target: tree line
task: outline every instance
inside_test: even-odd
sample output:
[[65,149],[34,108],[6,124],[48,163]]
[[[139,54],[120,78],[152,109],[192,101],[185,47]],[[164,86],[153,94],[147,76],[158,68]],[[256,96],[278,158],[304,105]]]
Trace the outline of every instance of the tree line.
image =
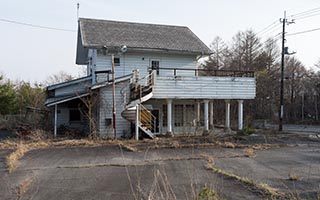
[[[210,46],[213,53],[202,65],[203,69],[208,69],[207,75],[210,75],[210,70],[253,70],[255,73],[257,87],[256,88],[256,99],[245,102],[245,112],[249,121],[255,119],[262,119],[277,122],[278,118],[279,104],[279,93],[281,52],[276,39],[270,38],[263,42],[252,30],[238,32],[229,42],[225,42],[219,36],[215,37]],[[320,72],[308,68],[299,60],[297,56],[285,56],[285,68],[284,111],[284,123],[319,123]],[[45,86],[73,79],[73,77],[64,72],[60,72],[47,78],[45,82],[41,84],[22,81],[13,81],[6,79],[4,75],[0,75],[0,115],[17,114],[24,114],[26,106],[40,108],[44,108],[45,92]],[[224,106],[221,102],[217,104],[219,112],[224,110]],[[320,59],[315,65],[316,69],[320,69]]]
[[[246,113],[250,119],[261,119],[276,123],[278,119],[280,86],[280,73],[281,53],[280,48],[277,44],[277,39],[270,38],[263,42],[252,30],[238,32],[228,44],[218,36],[216,36],[210,46],[213,53],[202,65],[203,68],[208,70],[208,76],[211,70],[251,70],[255,72],[256,82],[256,98],[250,101],[245,104]],[[320,60],[313,66],[308,66],[308,68],[299,60],[297,56],[289,55],[285,55],[284,82],[284,123],[319,123],[319,106],[320,84],[320,72],[311,69],[310,67],[314,67],[320,70]]]
[[45,90],[45,86],[62,82],[73,79],[73,77],[64,72],[59,72],[59,73],[49,76],[44,83],[32,83],[24,81],[13,81],[7,78],[2,74],[0,74],[0,115],[7,115],[24,114],[27,107],[31,107],[39,109],[45,109],[44,103],[46,95]]

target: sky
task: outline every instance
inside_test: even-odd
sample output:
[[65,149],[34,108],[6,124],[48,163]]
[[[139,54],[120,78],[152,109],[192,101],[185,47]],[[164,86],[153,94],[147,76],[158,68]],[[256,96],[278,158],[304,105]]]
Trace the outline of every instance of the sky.
[[[320,42],[320,31],[316,31],[307,33],[289,36],[293,33],[320,28],[320,14],[319,10],[312,16],[304,18],[298,15],[291,17],[292,15],[320,7],[320,0],[207,0],[163,0],[159,1],[143,0],[34,0],[0,0],[0,73],[4,74],[6,78],[13,80],[21,80],[33,82],[44,82],[47,77],[60,71],[64,71],[74,76],[80,76],[83,72],[83,67],[75,65],[77,29],[77,3],[80,3],[79,17],[137,22],[188,26],[208,47],[215,37],[219,36],[227,43],[231,42],[232,37],[239,31],[251,29],[257,33],[261,32],[260,36],[262,41],[269,37],[273,37],[282,31],[279,19],[283,17],[285,10],[289,19],[296,19],[294,24],[286,25],[287,39],[286,45],[290,51],[297,51],[296,55],[307,68],[311,68],[320,58],[319,48]],[[6,20],[42,26],[66,29],[66,31],[47,29],[21,25],[7,22]],[[271,24],[270,31],[265,30]]]

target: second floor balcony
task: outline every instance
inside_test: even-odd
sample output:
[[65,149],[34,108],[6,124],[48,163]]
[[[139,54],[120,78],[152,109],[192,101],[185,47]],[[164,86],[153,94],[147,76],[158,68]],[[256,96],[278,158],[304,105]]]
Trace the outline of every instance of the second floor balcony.
[[148,85],[148,92],[152,88],[153,98],[158,99],[254,99],[256,94],[256,83],[253,71],[220,70],[211,71],[200,69],[163,68],[158,68],[158,69],[150,71],[150,74],[145,81],[145,85]]

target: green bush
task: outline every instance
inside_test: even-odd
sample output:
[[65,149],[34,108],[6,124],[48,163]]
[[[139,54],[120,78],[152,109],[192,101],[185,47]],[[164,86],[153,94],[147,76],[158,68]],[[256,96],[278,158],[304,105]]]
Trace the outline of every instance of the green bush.
[[206,186],[204,186],[200,191],[198,194],[198,200],[217,200],[217,196],[215,191],[212,189]]
[[243,128],[243,129],[238,131],[238,134],[243,135],[250,135],[254,133],[255,133],[256,130],[254,128],[248,127],[247,127]]

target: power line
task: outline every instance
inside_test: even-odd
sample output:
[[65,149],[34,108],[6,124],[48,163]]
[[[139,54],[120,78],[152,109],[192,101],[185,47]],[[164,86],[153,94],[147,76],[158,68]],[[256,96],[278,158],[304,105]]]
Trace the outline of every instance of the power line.
[[296,20],[298,20],[312,17],[319,15],[320,15],[320,10],[319,12],[308,15],[300,17],[297,17]]
[[320,28],[315,28],[317,29],[313,29],[299,32],[288,34],[287,35],[287,36],[291,36],[301,34],[307,33],[315,31],[319,31],[320,29]]
[[281,24],[279,22],[277,25],[265,32],[260,35],[259,37],[264,38],[265,38],[275,33],[276,32],[280,31],[279,28],[281,28]]
[[257,32],[256,35],[259,35],[260,34],[272,26],[278,22],[278,20],[277,20],[273,22],[269,25]]
[[45,29],[59,31],[72,32],[76,32],[76,30],[66,29],[59,28],[55,27],[51,27],[39,25],[32,24],[23,22],[19,22],[17,21],[11,20],[0,18],[0,22],[1,21],[14,24],[22,25],[36,28],[40,28]]
[[312,13],[320,11],[320,7],[318,7],[313,9],[312,9],[298,13],[292,15],[289,17],[296,17],[304,15],[308,15]]

